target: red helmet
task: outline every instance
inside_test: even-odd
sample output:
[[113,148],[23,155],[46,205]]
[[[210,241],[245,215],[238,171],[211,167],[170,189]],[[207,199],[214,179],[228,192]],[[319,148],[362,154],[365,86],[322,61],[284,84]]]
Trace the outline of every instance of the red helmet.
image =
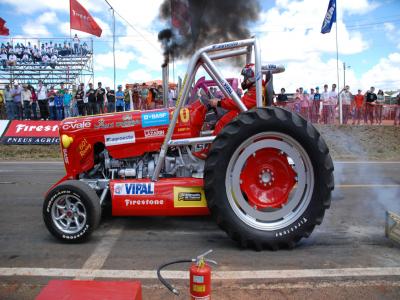
[[243,90],[248,89],[254,84],[256,80],[255,75],[255,65],[252,63],[248,64],[247,63],[243,69],[242,68],[241,75],[244,77],[242,82],[241,85]]

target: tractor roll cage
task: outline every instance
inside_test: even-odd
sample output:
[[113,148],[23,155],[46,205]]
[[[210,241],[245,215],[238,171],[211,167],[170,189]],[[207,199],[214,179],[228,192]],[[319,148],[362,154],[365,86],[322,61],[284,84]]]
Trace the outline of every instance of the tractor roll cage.
[[161,147],[159,157],[152,177],[152,181],[157,181],[161,170],[163,166],[168,147],[210,143],[215,139],[215,136],[200,137],[185,139],[171,140],[179,113],[182,108],[188,101],[190,89],[195,78],[195,74],[201,65],[208,74],[216,83],[222,92],[226,97],[231,98],[242,112],[247,111],[246,107],[230,84],[222,75],[217,68],[213,61],[220,59],[243,55],[246,55],[246,63],[250,63],[253,51],[255,56],[256,90],[256,99],[257,107],[263,107],[262,90],[262,74],[266,74],[269,79],[270,85],[267,89],[272,91],[272,74],[281,72],[285,69],[274,65],[270,65],[263,67],[261,65],[261,53],[259,44],[256,38],[247,39],[210,45],[202,48],[195,52],[189,63],[182,87],[179,92],[174,113],[173,114],[163,143]]

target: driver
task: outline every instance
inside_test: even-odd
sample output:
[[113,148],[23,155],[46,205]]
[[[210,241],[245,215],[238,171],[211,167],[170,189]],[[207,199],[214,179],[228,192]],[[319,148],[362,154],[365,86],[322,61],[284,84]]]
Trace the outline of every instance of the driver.
[[[252,108],[256,106],[256,88],[255,84],[256,80],[255,71],[255,67],[253,63],[249,64],[246,64],[244,68],[242,69],[241,74],[243,76],[243,80],[241,84],[242,89],[248,91],[242,96],[241,100],[248,109]],[[240,109],[236,105],[232,98],[226,98],[220,99],[214,98],[209,100],[209,105],[215,108],[220,107],[229,111],[220,118],[216,124],[213,134],[217,135],[225,126],[227,124],[240,113]],[[209,149],[209,145],[202,150],[192,153],[197,157],[201,159],[206,159]]]

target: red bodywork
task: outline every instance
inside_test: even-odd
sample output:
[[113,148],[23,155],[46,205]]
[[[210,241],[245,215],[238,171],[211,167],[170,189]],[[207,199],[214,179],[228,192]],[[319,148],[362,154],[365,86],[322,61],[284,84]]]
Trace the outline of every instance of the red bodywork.
[[[105,147],[113,159],[121,159],[139,156],[149,152],[159,152],[168,128],[169,122],[174,110],[170,108],[147,111],[134,111],[65,119],[60,125],[59,131],[61,139],[61,145],[66,172],[66,176],[59,180],[56,185],[66,180],[73,179],[79,179],[79,175],[92,169],[94,165],[96,149]],[[110,180],[110,188],[112,203],[113,215],[203,215],[209,212],[205,201],[203,188],[203,180],[194,178],[165,178],[153,183],[148,179]],[[172,139],[185,139],[199,136],[207,110],[198,100],[181,109],[175,128]],[[132,185],[139,184],[142,188],[136,193],[131,190]],[[147,183],[152,186],[151,193],[145,189]],[[156,121],[153,126],[146,118]],[[162,116],[161,123],[156,120]],[[121,190],[126,192],[115,193]]]

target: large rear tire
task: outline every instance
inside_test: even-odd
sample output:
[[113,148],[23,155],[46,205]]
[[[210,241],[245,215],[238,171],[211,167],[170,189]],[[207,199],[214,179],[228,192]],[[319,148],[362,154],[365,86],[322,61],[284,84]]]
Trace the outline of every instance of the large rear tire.
[[85,241],[98,226],[101,218],[101,210],[100,201],[94,190],[84,183],[76,180],[70,180],[62,183],[53,188],[46,196],[43,206],[43,217],[46,227],[53,236],[62,241],[73,243]]
[[313,125],[296,114],[280,108],[257,108],[240,114],[222,130],[213,143],[205,164],[205,192],[210,211],[217,223],[229,236],[243,247],[250,247],[259,250],[266,248],[275,250],[283,248],[293,248],[300,239],[309,236],[316,225],[321,223],[326,209],[330,206],[331,192],[334,188],[333,165],[328,149],[323,139]]

